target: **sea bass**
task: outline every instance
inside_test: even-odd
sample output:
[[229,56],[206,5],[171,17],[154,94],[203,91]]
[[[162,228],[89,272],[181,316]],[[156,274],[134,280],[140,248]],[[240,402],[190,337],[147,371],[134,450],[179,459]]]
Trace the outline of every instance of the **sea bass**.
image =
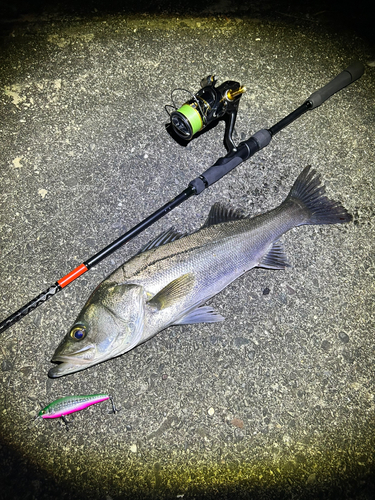
[[76,372],[125,353],[169,326],[186,324],[223,321],[223,317],[211,308],[203,304],[244,273],[255,267],[274,269],[284,269],[288,264],[279,237],[293,227],[309,224],[332,224],[349,222],[351,218],[345,208],[325,196],[325,187],[321,184],[319,175],[307,166],[298,177],[285,201],[278,207],[264,214],[251,218],[245,217],[239,212],[216,204],[212,207],[207,220],[200,230],[189,235],[169,230],[150,243],[138,254],[123,264],[95,289],[70,330],[55,351],[52,362],[59,363],[49,371],[49,377],[58,377]]

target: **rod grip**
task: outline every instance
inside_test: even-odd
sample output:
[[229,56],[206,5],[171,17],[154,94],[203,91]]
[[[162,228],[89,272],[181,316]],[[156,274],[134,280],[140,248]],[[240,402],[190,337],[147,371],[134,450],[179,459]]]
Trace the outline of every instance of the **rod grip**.
[[319,106],[334,94],[353,82],[362,76],[364,72],[364,65],[360,61],[356,61],[338,75],[331,81],[326,85],[312,94],[307,100],[311,105],[310,109],[313,109]]
[[194,188],[195,194],[199,194],[204,190],[219,180],[228,173],[235,168],[241,163],[247,160],[257,152],[268,145],[271,140],[272,136],[269,130],[261,129],[247,140],[240,143],[236,150],[232,151],[225,156],[220,158],[210,167],[197,178],[190,182],[189,185]]

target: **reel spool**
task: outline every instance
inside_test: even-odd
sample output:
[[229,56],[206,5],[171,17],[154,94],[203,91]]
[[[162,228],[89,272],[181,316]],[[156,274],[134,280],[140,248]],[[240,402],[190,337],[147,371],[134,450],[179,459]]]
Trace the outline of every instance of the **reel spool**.
[[170,126],[176,136],[183,141],[187,142],[191,140],[193,136],[200,132],[210,125],[215,126],[218,121],[222,119],[225,120],[226,126],[224,136],[224,144],[228,152],[236,150],[232,135],[237,114],[240,97],[246,91],[245,87],[234,81],[226,81],[219,86],[215,87],[217,80],[214,76],[209,75],[200,82],[202,87],[197,93],[193,94],[183,89],[175,89],[172,93],[172,100],[173,104],[173,94],[176,90],[181,90],[189,93],[192,97],[179,108],[172,104],[174,110],[170,114]]

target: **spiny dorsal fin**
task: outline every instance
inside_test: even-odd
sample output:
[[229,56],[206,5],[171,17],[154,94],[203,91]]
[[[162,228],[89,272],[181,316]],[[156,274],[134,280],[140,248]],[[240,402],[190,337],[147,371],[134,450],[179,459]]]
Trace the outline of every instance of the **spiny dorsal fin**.
[[141,249],[138,253],[139,254],[151,249],[158,247],[163,245],[177,240],[187,235],[189,233],[182,233],[177,231],[172,227],[166,231],[162,233],[148,243],[143,247]]
[[258,267],[266,268],[271,269],[285,269],[285,267],[290,267],[287,261],[287,258],[284,252],[282,244],[279,240],[274,242],[267,254],[266,254],[258,265]]
[[173,305],[185,297],[191,291],[194,286],[195,282],[195,276],[191,273],[187,273],[174,280],[167,285],[154,296],[148,303],[150,305],[156,307],[160,310],[169,307]]
[[241,210],[237,210],[231,207],[226,206],[219,202],[216,202],[211,208],[209,213],[207,219],[202,227],[205,228],[217,224],[225,222],[237,220],[246,218],[244,214]]

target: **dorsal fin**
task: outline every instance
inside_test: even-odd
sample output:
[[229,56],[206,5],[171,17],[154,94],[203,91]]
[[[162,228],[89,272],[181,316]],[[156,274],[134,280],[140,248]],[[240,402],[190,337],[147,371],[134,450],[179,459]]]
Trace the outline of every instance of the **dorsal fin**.
[[226,206],[219,202],[216,202],[211,208],[209,213],[207,219],[202,227],[205,228],[217,224],[225,222],[243,219],[246,218],[242,210],[237,210],[231,207]]
[[157,236],[157,237],[149,242],[143,247],[141,249],[138,253],[139,254],[151,249],[155,248],[174,241],[179,239],[187,235],[189,233],[182,233],[177,231],[172,227],[166,231]]

